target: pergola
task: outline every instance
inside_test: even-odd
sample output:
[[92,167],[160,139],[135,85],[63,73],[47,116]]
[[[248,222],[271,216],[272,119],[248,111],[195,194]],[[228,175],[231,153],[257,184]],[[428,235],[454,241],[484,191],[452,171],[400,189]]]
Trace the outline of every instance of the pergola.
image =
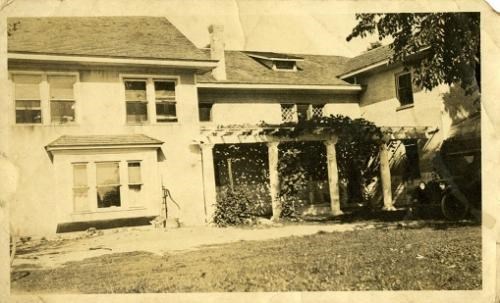
[[[232,125],[228,126],[202,127],[199,138],[194,142],[200,146],[202,157],[202,168],[206,215],[209,221],[215,211],[216,197],[215,170],[214,166],[213,149],[216,144],[230,144],[263,143],[267,145],[268,151],[270,192],[272,204],[273,220],[279,220],[282,208],[279,198],[280,185],[278,167],[278,145],[283,142],[320,141],[324,143],[326,148],[328,179],[330,198],[330,206],[332,215],[337,216],[343,214],[340,207],[338,167],[335,145],[338,139],[337,135],[330,133],[324,133],[321,128],[304,135],[289,137],[278,134],[288,127],[243,125]],[[395,210],[392,199],[390,166],[387,146],[384,142],[380,147],[380,166],[384,203],[384,210]],[[433,130],[429,127],[383,127],[384,141],[409,139],[414,138],[428,138]],[[289,126],[290,131],[294,126]]]

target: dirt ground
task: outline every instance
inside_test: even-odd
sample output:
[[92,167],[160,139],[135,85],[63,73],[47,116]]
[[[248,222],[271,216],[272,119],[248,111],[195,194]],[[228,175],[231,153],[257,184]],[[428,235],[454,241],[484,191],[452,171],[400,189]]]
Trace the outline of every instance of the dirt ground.
[[92,233],[86,232],[68,233],[59,235],[48,239],[31,239],[23,243],[19,241],[17,247],[17,252],[12,267],[22,266],[28,268],[51,268],[60,266],[66,262],[83,260],[83,259],[107,254],[140,251],[149,252],[160,255],[167,252],[171,253],[189,251],[213,245],[244,241],[274,239],[292,236],[300,236],[314,234],[320,231],[328,232],[337,231],[349,231],[363,229],[376,228],[376,223],[352,223],[348,224],[322,223],[320,224],[307,224],[277,225],[253,228],[237,228],[233,227],[221,228],[204,226],[196,227],[184,227],[173,229],[155,229],[149,226],[145,227],[122,228],[98,231]]

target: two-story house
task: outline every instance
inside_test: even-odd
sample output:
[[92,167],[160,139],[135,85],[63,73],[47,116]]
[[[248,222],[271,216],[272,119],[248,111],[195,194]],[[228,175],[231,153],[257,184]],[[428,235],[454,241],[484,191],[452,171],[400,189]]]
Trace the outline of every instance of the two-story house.
[[[284,139],[261,134],[262,122],[270,125],[318,116],[342,114],[354,118],[362,117],[374,122],[388,132],[391,140],[398,140],[397,148],[381,146],[380,163],[384,205],[388,210],[402,197],[408,181],[431,177],[430,157],[445,137],[450,124],[442,99],[450,90],[444,86],[430,92],[416,88],[411,82],[411,72],[404,72],[402,66],[388,63],[390,48],[382,47],[353,58],[332,56],[225,50],[222,26],[210,26],[209,33],[211,38],[210,49],[199,49],[164,17],[59,17],[55,18],[11,18],[8,23],[16,24],[8,39],[9,102],[2,104],[2,128],[6,129],[8,145],[3,147],[5,153],[19,170],[19,181],[15,200],[11,204],[11,224],[22,233],[49,233],[79,229],[91,226],[116,226],[146,224],[161,213],[165,187],[177,202],[168,206],[169,215],[188,225],[203,224],[210,221],[217,198],[218,188],[225,182],[237,182],[243,170],[252,168],[252,161],[226,170],[231,161],[221,166],[214,150],[233,145],[255,146],[266,154],[261,181],[268,184],[268,206],[272,215],[279,215],[280,205],[276,198],[279,186],[278,156]],[[311,136],[300,139],[318,142],[324,147],[327,161],[323,186],[328,201],[322,198],[319,204],[335,214],[341,213],[334,137]],[[390,164],[400,155],[407,157],[404,169]]]

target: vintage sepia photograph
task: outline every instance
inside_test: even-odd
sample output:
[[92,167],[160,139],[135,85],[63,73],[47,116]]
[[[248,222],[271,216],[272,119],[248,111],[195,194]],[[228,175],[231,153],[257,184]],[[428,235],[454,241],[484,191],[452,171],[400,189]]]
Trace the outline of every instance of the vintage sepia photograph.
[[[81,0],[47,1],[54,13],[9,14],[5,19],[7,77],[0,114],[5,143],[0,148],[0,161],[8,209],[10,291],[12,295],[55,294],[204,293],[484,290],[484,235],[481,121],[485,116],[482,103],[482,11],[385,11],[326,11],[331,1],[151,1],[155,13],[133,11],[140,1],[123,1],[124,7],[95,5],[75,15],[67,13]],[[33,3],[28,0],[3,0],[2,10]]]

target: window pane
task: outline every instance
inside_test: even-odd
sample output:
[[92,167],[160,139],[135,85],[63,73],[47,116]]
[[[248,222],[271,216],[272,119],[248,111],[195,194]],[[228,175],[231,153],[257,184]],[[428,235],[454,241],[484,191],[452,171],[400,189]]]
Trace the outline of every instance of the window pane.
[[14,75],[13,80],[15,84],[15,100],[40,100],[40,89],[41,75]]
[[307,111],[308,113],[309,105],[307,104],[298,104],[297,107],[297,113],[298,119],[299,121],[306,120],[308,116]]
[[54,122],[62,123],[73,122],[75,121],[75,112],[74,108],[75,106],[75,102],[71,101],[51,101],[51,121]]
[[140,162],[129,162],[128,165],[128,172],[129,184],[140,184],[142,183],[141,176],[141,169]]
[[200,103],[199,106],[199,115],[200,121],[211,121],[211,113],[213,104],[207,103]]
[[73,86],[76,81],[76,76],[58,75],[52,75],[48,77],[50,89],[50,98],[53,100],[73,100],[74,98],[73,90]]
[[119,171],[119,163],[115,162],[111,162],[107,163],[96,163],[96,168],[97,186],[110,185],[116,185],[120,184]]
[[139,123],[145,121],[147,121],[147,103],[141,102],[127,102],[126,105],[127,118],[127,122],[132,123]]
[[410,104],[414,102],[413,97],[412,85],[411,74],[407,73],[402,75],[398,76],[398,97],[401,104],[402,105]]
[[156,81],[154,82],[155,90],[155,96],[156,100],[175,100],[175,82],[171,81]]
[[281,108],[282,120],[284,122],[293,122],[294,120],[295,113],[294,110],[294,105],[292,104],[281,104]]
[[87,175],[87,165],[85,164],[75,164],[73,167],[73,183],[75,188],[78,187],[84,187],[88,186]]
[[108,186],[104,187],[98,187],[97,190],[97,194],[98,208],[104,208],[114,206],[119,206],[121,205],[120,196],[120,190],[119,186]]
[[126,101],[145,101],[147,100],[146,95],[146,82],[144,81],[125,81],[125,93]]
[[76,188],[73,190],[74,210],[76,212],[89,211],[88,191],[88,188]]
[[293,70],[295,65],[295,62],[293,61],[274,61],[276,68],[276,69],[280,69]]
[[16,123],[41,123],[41,116],[40,101],[16,101]]
[[323,115],[323,111],[324,105],[322,104],[320,105],[313,105],[312,110],[312,116],[315,117],[322,117]]
[[157,102],[156,104],[156,108],[157,122],[177,121],[176,112],[176,103],[172,102]]

